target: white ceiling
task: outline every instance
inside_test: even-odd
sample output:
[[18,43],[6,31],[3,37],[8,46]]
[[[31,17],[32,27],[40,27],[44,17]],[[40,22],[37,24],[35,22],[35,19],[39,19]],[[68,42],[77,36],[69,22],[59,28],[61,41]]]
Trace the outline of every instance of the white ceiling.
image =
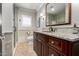
[[[56,14],[64,10],[65,10],[66,4],[64,3],[51,3],[47,5],[47,12],[49,13]],[[51,6],[54,6],[52,7],[56,10],[54,11],[51,10],[51,9]]]
[[26,8],[31,9],[37,10],[41,7],[42,3],[15,3],[15,6],[18,7]]

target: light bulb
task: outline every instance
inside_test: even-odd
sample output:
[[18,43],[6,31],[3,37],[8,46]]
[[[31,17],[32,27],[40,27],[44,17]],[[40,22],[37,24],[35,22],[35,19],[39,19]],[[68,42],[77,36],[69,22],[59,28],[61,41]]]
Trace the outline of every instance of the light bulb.
[[53,8],[50,9],[53,11],[55,11],[55,9]]
[[43,13],[40,13],[40,16],[43,16]]

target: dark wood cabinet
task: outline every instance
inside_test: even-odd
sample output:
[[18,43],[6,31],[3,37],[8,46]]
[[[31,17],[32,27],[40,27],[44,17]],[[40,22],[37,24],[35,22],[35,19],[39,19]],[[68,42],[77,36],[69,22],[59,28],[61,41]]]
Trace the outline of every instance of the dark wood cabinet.
[[37,41],[37,49],[38,47],[37,52],[38,56],[42,55],[42,47],[41,49],[42,45],[41,42]]
[[[33,35],[34,35],[34,40],[33,40],[33,47],[38,56],[48,56],[48,45],[47,46],[48,38],[46,38],[47,37],[41,34],[41,35],[39,35],[38,33],[34,33]],[[40,36],[42,36],[40,37]]]
[[2,56],[2,40],[0,38],[0,56]]
[[39,36],[34,34],[33,46],[33,47],[36,52],[38,56],[42,55],[42,51],[41,53],[42,49],[41,48],[42,46],[42,45],[40,41],[41,40],[37,40],[38,37],[36,36]]
[[49,54],[48,50],[48,46],[44,44],[42,44],[42,56],[48,56]]
[[49,48],[49,56],[59,56],[61,55],[54,50],[54,49]]
[[49,36],[49,35],[37,32],[34,32],[33,37],[34,35],[33,43],[34,45],[33,46],[34,50],[37,54],[39,56],[79,56],[79,41],[78,40],[76,41],[70,41],[60,38],[52,36]]
[[49,45],[61,51],[62,49],[61,40],[60,40],[57,38],[53,37],[49,37]]

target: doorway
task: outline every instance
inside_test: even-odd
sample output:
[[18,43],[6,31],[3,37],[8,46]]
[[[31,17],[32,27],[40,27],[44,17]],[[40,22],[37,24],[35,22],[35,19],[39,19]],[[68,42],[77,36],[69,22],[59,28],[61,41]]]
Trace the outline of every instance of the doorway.
[[[19,54],[15,51],[19,49],[17,48],[21,47],[22,45],[22,48],[26,49],[25,52],[26,50],[29,51],[28,54],[28,56],[31,51],[33,52],[33,33],[36,29],[35,24],[36,26],[35,22],[36,16],[36,12],[33,10],[28,9],[26,8],[16,7],[14,3],[14,21],[13,19],[14,23],[14,40],[15,52],[13,52]],[[21,50],[23,54],[24,53],[26,56],[26,53],[22,51],[21,49],[20,52]],[[33,55],[32,53],[31,55]],[[29,48],[30,49],[28,49],[28,48]],[[18,47],[18,46],[19,46],[19,47]]]

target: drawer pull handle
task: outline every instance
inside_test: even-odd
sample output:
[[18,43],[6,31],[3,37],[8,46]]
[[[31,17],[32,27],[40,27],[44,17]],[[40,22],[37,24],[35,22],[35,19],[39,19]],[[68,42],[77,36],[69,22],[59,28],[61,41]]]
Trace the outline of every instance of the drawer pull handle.
[[41,41],[40,39],[39,41]]
[[54,54],[51,54],[51,56],[54,56]]
[[54,41],[50,42],[53,44],[54,44]]

